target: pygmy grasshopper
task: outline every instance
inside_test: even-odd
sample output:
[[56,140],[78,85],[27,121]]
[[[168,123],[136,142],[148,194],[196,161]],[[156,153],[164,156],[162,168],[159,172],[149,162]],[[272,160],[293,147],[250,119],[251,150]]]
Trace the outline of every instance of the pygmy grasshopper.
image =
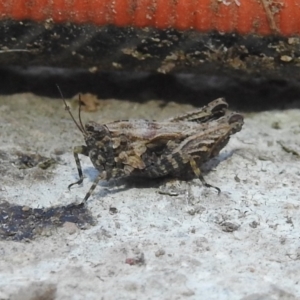
[[[94,166],[100,172],[82,202],[86,202],[91,195],[100,180],[108,180],[112,178],[129,177],[136,177],[155,178],[170,175],[174,177],[178,177],[187,172],[192,171],[206,187],[214,187],[220,194],[220,189],[209,184],[204,179],[200,169],[201,165],[219,154],[220,150],[227,144],[231,135],[241,130],[243,125],[243,116],[235,112],[230,113],[225,99],[221,98],[212,101],[208,105],[194,111],[160,122],[141,119],[137,120],[125,120],[101,124],[94,122],[88,122],[83,126],[80,113],[82,109],[79,104],[79,123],[75,119],[63,97],[66,111],[68,111],[74,122],[83,135],[86,145],[76,146],[73,151],[80,179],[67,187],[83,183],[83,174],[78,154],[89,156]],[[79,103],[82,101],[79,95]]]

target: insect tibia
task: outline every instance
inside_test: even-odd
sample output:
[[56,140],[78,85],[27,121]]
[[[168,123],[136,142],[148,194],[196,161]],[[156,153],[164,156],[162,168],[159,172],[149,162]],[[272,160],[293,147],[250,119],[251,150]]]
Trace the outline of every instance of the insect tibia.
[[190,158],[190,164],[192,168],[192,169],[195,174],[205,187],[213,188],[217,190],[217,191],[219,195],[221,191],[220,188],[217,187],[207,183],[204,178],[199,167],[197,165],[196,161],[192,158]]
[[78,184],[78,185],[82,183],[83,181],[83,176],[82,169],[80,161],[78,154],[81,154],[87,156],[89,155],[88,151],[88,147],[84,146],[78,146],[74,147],[73,152],[73,153],[75,160],[79,176],[79,180],[69,185],[68,187],[69,191],[70,189],[73,185]]

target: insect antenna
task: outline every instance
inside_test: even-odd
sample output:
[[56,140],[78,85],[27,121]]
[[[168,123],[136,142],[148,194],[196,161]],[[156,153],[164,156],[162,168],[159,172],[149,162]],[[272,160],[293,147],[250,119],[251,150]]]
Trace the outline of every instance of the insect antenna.
[[81,112],[80,114],[81,108],[81,98],[79,95],[79,125],[78,123],[74,117],[70,110],[70,108],[67,104],[65,99],[59,86],[56,84],[57,87],[63,101],[65,106],[65,110],[67,110],[69,114],[79,130],[80,130],[85,137],[87,134],[83,126],[81,118]]
[[86,132],[83,125],[81,117],[81,109],[82,105],[81,94],[79,94],[79,107],[78,116],[81,128],[82,128],[85,133],[86,133]]

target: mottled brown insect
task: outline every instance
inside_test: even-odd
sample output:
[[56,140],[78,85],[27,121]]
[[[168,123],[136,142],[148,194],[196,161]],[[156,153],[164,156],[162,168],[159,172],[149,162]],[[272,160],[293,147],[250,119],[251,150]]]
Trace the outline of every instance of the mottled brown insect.
[[94,166],[100,172],[82,202],[87,201],[100,180],[108,180],[112,178],[127,177],[138,177],[155,178],[169,175],[177,177],[191,170],[201,181],[207,187],[214,187],[220,193],[220,189],[205,182],[200,169],[201,164],[218,155],[220,151],[228,142],[231,135],[241,130],[243,123],[243,116],[237,112],[228,113],[228,105],[222,97],[211,102],[206,106],[192,112],[160,122],[144,120],[135,120],[117,121],[105,124],[99,124],[95,122],[88,122],[84,127],[81,120],[79,107],[79,123],[77,123],[64,99],[65,106],[77,126],[84,136],[86,145],[74,147],[74,154],[79,176],[79,180],[69,185],[69,189],[75,184],[81,184],[83,180],[83,174],[78,154],[89,156]]

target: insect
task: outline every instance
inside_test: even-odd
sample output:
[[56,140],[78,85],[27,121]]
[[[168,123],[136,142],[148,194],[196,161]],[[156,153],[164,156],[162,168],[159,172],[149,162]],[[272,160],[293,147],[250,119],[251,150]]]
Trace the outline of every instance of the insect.
[[[220,194],[220,189],[207,183],[201,173],[200,165],[218,155],[220,151],[228,142],[231,135],[241,130],[243,123],[243,116],[237,112],[230,113],[225,99],[220,98],[197,110],[161,122],[144,120],[125,120],[101,124],[90,121],[83,126],[81,118],[81,103],[79,107],[79,121],[77,122],[71,112],[65,100],[62,96],[66,109],[85,139],[85,145],[75,147],[73,152],[79,175],[79,180],[69,185],[69,189],[74,185],[83,183],[83,174],[78,154],[89,156],[94,166],[100,172],[82,201],[86,202],[100,181],[123,177],[135,177],[156,178],[170,175],[177,178],[186,172],[192,171],[206,187],[214,187]],[[79,104],[81,100],[79,95]]]

